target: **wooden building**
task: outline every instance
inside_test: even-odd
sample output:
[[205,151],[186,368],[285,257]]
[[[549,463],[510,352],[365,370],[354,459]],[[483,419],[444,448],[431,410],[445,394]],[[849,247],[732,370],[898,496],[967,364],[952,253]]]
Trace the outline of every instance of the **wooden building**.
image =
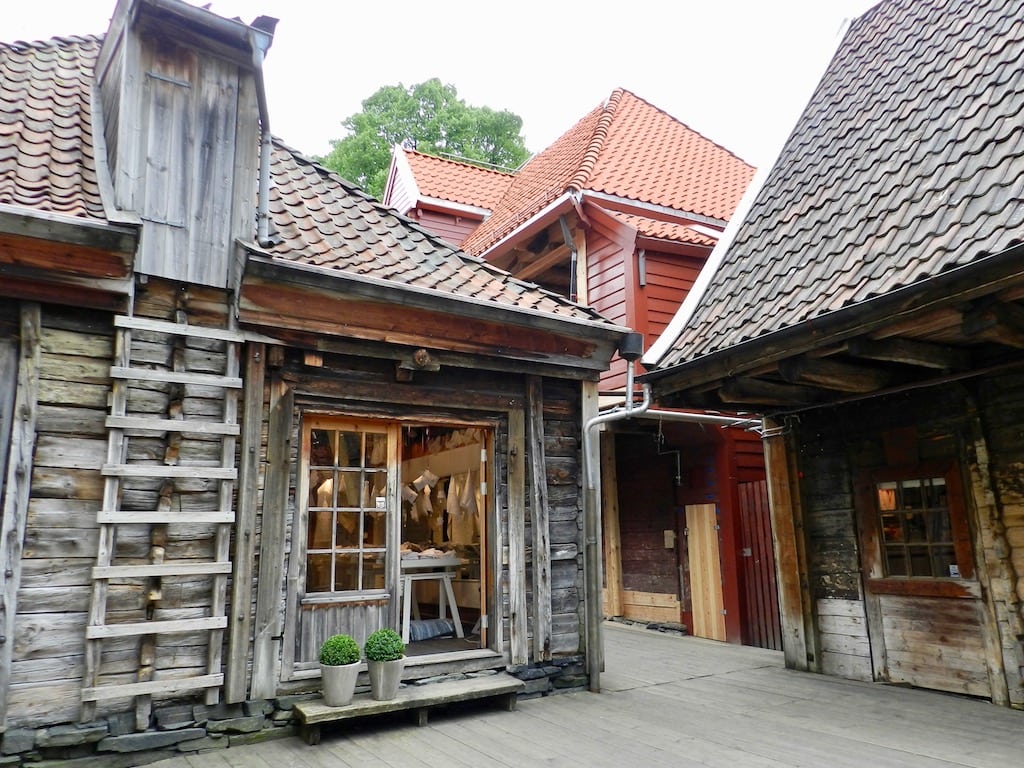
[[885,681],[981,697],[1002,705],[1024,708],[1024,517],[1022,513],[1024,404],[1024,247],[1024,137],[1019,114],[1024,98],[1024,3],[884,0],[854,22],[732,241],[713,255],[707,288],[647,361],[658,369],[645,377],[660,404],[749,409],[764,413],[772,516],[777,548],[785,655],[789,666],[857,679]]
[[349,632],[359,641],[379,626],[395,627],[409,636],[408,681],[474,671],[529,671],[531,691],[586,687],[598,640],[588,632],[584,571],[600,567],[597,548],[586,554],[580,476],[582,424],[597,408],[597,382],[628,329],[458,251],[272,137],[261,75],[276,23],[262,16],[250,26],[176,0],[120,0],[106,35],[0,45],[2,133],[0,140],[0,483],[3,498],[0,634],[0,703],[4,756],[67,757],[197,744],[250,722],[207,730],[206,721],[243,712],[265,725],[289,722],[283,695],[318,689],[318,646],[330,633]]
[[[751,179],[754,170],[742,160],[626,89],[619,89],[515,173],[505,174],[396,147],[384,199],[400,212],[494,264],[595,309],[608,318],[641,332],[649,344],[659,337],[686,296]],[[696,636],[781,648],[762,449],[759,437],[751,431],[673,420],[664,416],[607,423],[603,459],[606,614],[635,620],[683,625]],[[601,382],[603,408],[622,403],[626,387],[626,361],[616,360]]]

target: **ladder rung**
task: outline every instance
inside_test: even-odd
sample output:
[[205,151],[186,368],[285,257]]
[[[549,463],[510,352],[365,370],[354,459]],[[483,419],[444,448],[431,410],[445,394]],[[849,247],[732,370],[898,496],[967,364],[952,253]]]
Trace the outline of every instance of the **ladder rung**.
[[221,511],[206,511],[184,512],[171,510],[165,511],[138,511],[100,510],[97,515],[97,522],[103,524],[153,524],[176,523],[233,523],[236,515],[231,510]]
[[242,387],[242,379],[237,377],[230,377],[213,374],[206,374],[183,371],[170,371],[141,368],[134,368],[119,366],[111,366],[110,373],[112,378],[143,381],[153,381],[210,386],[239,389]]
[[116,624],[92,625],[86,627],[86,639],[95,639],[192,632],[223,629],[227,626],[227,618],[222,616],[193,619],[161,620]]
[[245,342],[245,336],[238,332],[227,329],[212,327],[190,325],[144,318],[119,315],[115,317],[115,327],[166,333],[174,335],[223,340],[233,342]]
[[219,673],[186,678],[168,679],[104,686],[82,689],[82,701],[96,701],[158,693],[175,693],[192,690],[218,687],[223,684],[224,674]]
[[191,420],[159,419],[155,418],[120,416],[107,416],[106,421],[106,428],[141,430],[163,432],[183,432],[187,433],[229,435],[236,436],[240,434],[240,426],[236,424]]
[[109,464],[103,466],[101,471],[104,476],[131,477],[182,478],[222,480],[235,480],[237,475],[237,469],[230,467],[207,467],[172,465],[151,465],[135,464],[129,465]]
[[208,562],[188,563],[182,562],[155,564],[97,566],[92,569],[92,579],[98,579],[168,576],[187,576],[217,574],[226,574],[231,572],[231,564],[228,560],[223,562]]

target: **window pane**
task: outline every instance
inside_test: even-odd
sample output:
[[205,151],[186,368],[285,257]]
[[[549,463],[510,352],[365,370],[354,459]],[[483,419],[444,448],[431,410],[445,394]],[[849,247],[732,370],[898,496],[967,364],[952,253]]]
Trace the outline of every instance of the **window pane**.
[[904,525],[908,542],[926,542],[927,540],[924,518],[923,514],[919,512],[907,513],[904,516]]
[[387,458],[387,436],[383,434],[368,433],[365,435],[366,439],[364,466],[370,468],[386,467]]
[[361,556],[355,552],[336,555],[335,570],[335,583],[334,587],[335,591],[342,591],[359,589],[359,561]]
[[877,487],[878,491],[879,509],[883,512],[895,510],[897,508],[896,499],[896,482],[887,482],[885,483],[879,483]]
[[357,548],[361,541],[359,528],[360,518],[360,513],[356,511],[339,511],[337,514],[337,520],[336,543],[338,547],[349,548]]
[[956,563],[955,553],[952,546],[945,546],[933,548],[933,569],[934,575],[941,577],[946,577],[959,578],[960,574],[959,569]]
[[902,509],[920,509],[924,507],[924,498],[922,481],[918,480],[907,480],[900,483],[902,492],[901,505]]
[[904,540],[904,536],[901,518],[899,514],[884,514],[881,516],[883,535],[883,541],[887,543],[900,542]]
[[925,547],[917,546],[908,548],[908,552],[911,576],[933,576],[929,547]]
[[927,515],[929,540],[934,543],[947,543],[952,541],[951,525],[949,515],[945,511],[939,510],[934,510]]
[[886,569],[887,575],[894,576],[906,576],[907,574],[905,558],[902,547],[887,547],[885,551],[887,568]]
[[331,529],[332,527],[332,513],[329,511],[315,511],[310,513],[309,517],[307,546],[310,550],[319,549],[328,549],[332,547]]
[[313,554],[308,556],[306,574],[306,592],[327,592],[331,590],[330,576],[331,558],[331,554]]

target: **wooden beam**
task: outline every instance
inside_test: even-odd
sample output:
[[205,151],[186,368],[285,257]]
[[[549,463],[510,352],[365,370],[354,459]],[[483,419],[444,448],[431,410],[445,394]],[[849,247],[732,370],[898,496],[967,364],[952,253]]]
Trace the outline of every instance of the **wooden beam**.
[[724,403],[736,403],[766,405],[795,405],[812,404],[825,401],[828,394],[821,390],[805,386],[767,381],[749,378],[738,378],[726,381],[718,390],[718,396]]
[[255,550],[259,474],[265,376],[265,344],[250,344],[247,349],[239,474],[236,533],[232,582],[231,617],[225,678],[225,702],[236,703],[246,700],[250,634],[252,627],[252,581]]
[[525,516],[526,454],[525,419],[523,409],[514,409],[509,412],[508,421],[509,425],[507,465],[508,469],[508,546],[510,643],[511,665],[522,665],[527,663],[529,654],[526,580],[525,575]]
[[[600,436],[600,470],[602,497],[602,513],[604,533],[604,554],[607,603],[606,607],[607,615],[614,617],[624,616],[624,591],[622,577],[622,553],[617,484],[615,441],[615,434],[607,433]],[[678,621],[678,614],[673,620]]]
[[1024,349],[1024,308],[1014,303],[987,303],[964,314],[961,330],[966,335],[973,338],[978,338],[1018,349]]
[[281,632],[278,626],[278,619],[282,589],[282,573],[285,551],[294,397],[293,391],[277,375],[271,380],[266,474],[264,494],[256,610],[254,625],[253,663],[251,699],[268,699],[276,695],[276,661]]
[[552,604],[551,599],[551,573],[548,494],[547,484],[546,457],[544,446],[544,421],[542,380],[536,376],[529,376],[527,383],[528,417],[527,422],[527,431],[531,485],[531,520],[533,567],[533,632],[534,660],[546,661],[551,659]]
[[35,447],[37,403],[39,390],[41,311],[39,304],[29,303],[22,306],[20,324],[20,348],[16,376],[9,377],[16,381],[16,387],[6,476],[3,490],[2,523],[0,527],[0,549],[3,565],[0,570],[0,634],[5,640],[0,646],[0,728],[5,724],[10,683],[13,648],[15,644],[15,627],[24,541],[30,494],[34,451]]
[[782,625],[784,658],[787,668],[809,671],[814,669],[814,638],[807,630],[806,619],[810,616],[811,602],[806,577],[806,556],[799,491],[788,450],[786,437],[777,426],[766,421],[766,435],[764,445],[772,530],[778,579],[780,616]]
[[969,351],[961,348],[901,338],[889,338],[882,340],[863,338],[849,340],[847,347],[847,353],[855,357],[935,369],[953,371],[965,370],[970,366],[971,358]]
[[785,380],[794,384],[809,384],[843,392],[864,393],[875,391],[884,387],[892,378],[888,372],[833,360],[801,356],[780,361],[778,366],[780,373]]

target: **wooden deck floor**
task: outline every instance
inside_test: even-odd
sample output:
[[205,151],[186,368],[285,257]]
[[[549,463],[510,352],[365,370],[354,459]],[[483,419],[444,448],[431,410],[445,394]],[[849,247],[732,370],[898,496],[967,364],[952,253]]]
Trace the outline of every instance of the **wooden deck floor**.
[[1006,768],[1024,765],[1024,713],[961,697],[789,671],[783,668],[781,653],[661,634],[640,628],[609,624],[606,629],[606,668],[603,694],[575,693],[521,701],[515,712],[470,708],[433,715],[428,725],[420,728],[402,719],[362,725],[347,731],[325,731],[320,745],[308,746],[297,737],[153,763],[160,768],[340,768],[362,766],[461,768],[488,766],[719,766],[726,768],[805,766],[833,768],[955,766]]

